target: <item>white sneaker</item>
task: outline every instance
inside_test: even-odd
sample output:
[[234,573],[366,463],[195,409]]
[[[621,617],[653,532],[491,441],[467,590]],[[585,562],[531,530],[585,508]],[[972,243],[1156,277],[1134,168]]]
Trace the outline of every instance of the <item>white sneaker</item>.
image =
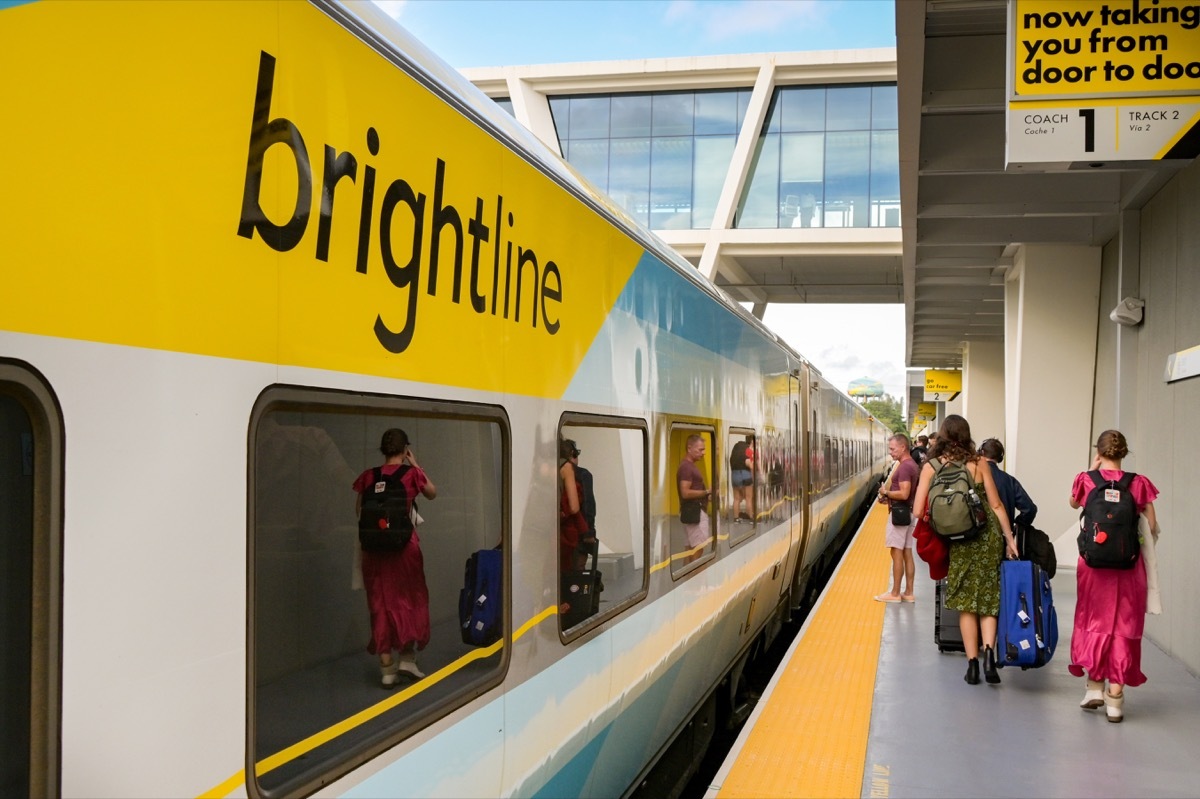
[[426,676],[417,666],[414,659],[410,658],[402,658],[398,663],[398,667],[399,671],[407,674],[420,680]]

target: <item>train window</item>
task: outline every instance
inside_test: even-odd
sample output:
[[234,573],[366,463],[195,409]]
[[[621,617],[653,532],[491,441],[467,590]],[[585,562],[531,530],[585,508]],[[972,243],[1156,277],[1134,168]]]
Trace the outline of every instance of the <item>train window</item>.
[[757,518],[761,521],[771,522],[782,521],[788,517],[784,503],[785,460],[784,438],[778,431],[768,428],[758,440],[756,450],[759,467],[759,475],[756,481],[757,503]]
[[0,455],[0,552],[4,578],[0,602],[0,682],[4,687],[0,700],[0,796],[53,796],[58,794],[59,662],[60,623],[62,426],[53,394],[34,372],[20,363],[0,359],[0,440],[8,444]]
[[756,489],[761,474],[756,450],[757,445],[755,433],[748,429],[731,428],[727,435],[725,452],[729,454],[726,460],[724,501],[721,513],[731,542],[735,543],[747,537],[753,530],[758,518],[758,499]]
[[[248,740],[252,793],[267,796],[304,794],[385,750],[501,681],[506,663],[507,606],[498,602],[493,624],[481,618],[474,638],[464,632],[458,606],[466,562],[486,562],[473,554],[504,546],[509,509],[508,432],[504,411],[492,407],[399,399],[278,387],[262,394],[251,423],[250,462]],[[358,500],[383,483],[386,505],[415,498],[411,537],[402,541],[409,525],[385,506],[378,515],[401,534],[372,536],[372,551],[360,548]],[[507,596],[505,556],[496,561],[501,596]],[[387,462],[409,469],[373,471]]]
[[574,474],[579,511],[571,512],[570,499],[560,478],[559,519],[560,626],[564,631],[603,617],[643,597],[648,587],[647,484],[647,456],[648,438],[643,421],[571,414],[565,417],[559,433],[561,471],[568,462]]
[[[672,574],[679,574],[689,566],[715,552],[715,522],[713,518],[713,497],[718,496],[712,489],[716,482],[716,464],[718,456],[714,446],[715,436],[713,429],[687,425],[675,425],[670,429],[669,445],[670,461],[663,470],[667,479],[666,495],[670,513],[663,519],[669,531]],[[681,484],[687,484],[690,496],[681,496]],[[704,495],[698,494],[702,486],[708,493]]]

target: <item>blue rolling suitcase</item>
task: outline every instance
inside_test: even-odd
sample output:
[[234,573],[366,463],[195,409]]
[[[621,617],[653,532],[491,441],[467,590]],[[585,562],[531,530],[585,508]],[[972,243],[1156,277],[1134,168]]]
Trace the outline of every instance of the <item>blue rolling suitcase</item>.
[[465,563],[464,585],[459,595],[459,614],[462,642],[474,646],[488,646],[502,637],[502,602],[503,554],[501,549],[485,549],[473,553]]
[[1019,666],[1023,669],[1040,667],[1051,659],[1058,642],[1058,628],[1049,577],[1045,570],[1031,561],[1005,560],[1001,565],[1000,613],[998,619],[997,648],[997,666]]

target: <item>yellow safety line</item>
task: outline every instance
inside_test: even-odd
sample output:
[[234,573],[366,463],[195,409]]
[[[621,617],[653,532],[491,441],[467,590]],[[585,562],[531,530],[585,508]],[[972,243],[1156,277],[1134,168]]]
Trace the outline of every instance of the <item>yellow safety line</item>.
[[880,642],[886,605],[871,600],[886,584],[890,562],[884,546],[885,506],[875,505],[851,546],[835,579],[830,583],[768,699],[717,795],[722,799],[781,799],[831,797],[844,799],[861,795]]
[[[259,777],[299,757],[378,716],[424,691],[458,671],[471,662],[491,656],[500,650],[504,644],[503,639],[488,646],[474,650],[400,692],[310,736],[256,763],[255,772]],[[199,795],[205,798],[225,797],[245,782],[245,770],[240,770],[229,778]],[[558,610],[556,606],[547,608],[521,625],[513,634],[514,642],[544,620],[558,615]]]

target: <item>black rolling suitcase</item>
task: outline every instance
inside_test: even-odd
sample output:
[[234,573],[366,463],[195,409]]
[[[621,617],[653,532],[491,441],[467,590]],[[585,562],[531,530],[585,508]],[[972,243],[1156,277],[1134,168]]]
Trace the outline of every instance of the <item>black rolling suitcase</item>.
[[[567,603],[570,607],[562,616],[562,628],[570,628],[599,612],[600,594],[603,589],[601,573],[596,567],[598,562],[598,541],[593,540],[588,548],[588,554],[590,558],[591,568],[563,573],[561,577],[561,586],[560,603]],[[588,545],[580,544],[581,548]]]
[[960,611],[950,609],[945,607],[944,600],[946,589],[946,579],[937,580],[935,587],[934,638],[940,652],[961,652],[965,651],[959,624]]

